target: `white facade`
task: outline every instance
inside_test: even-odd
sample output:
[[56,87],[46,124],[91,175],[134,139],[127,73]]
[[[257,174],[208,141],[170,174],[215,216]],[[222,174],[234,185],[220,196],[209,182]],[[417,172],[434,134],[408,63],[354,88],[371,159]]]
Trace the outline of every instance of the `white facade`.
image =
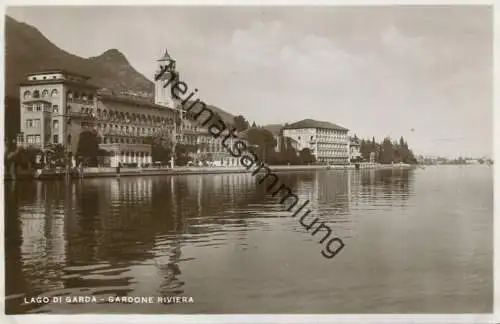
[[345,164],[349,163],[350,152],[349,147],[349,138],[346,130],[327,128],[308,127],[306,128],[284,128],[284,136],[291,138],[297,142],[299,151],[306,148],[310,149],[312,153],[316,158],[317,162],[321,164]]
[[360,144],[358,139],[354,138],[350,138],[350,158],[351,160],[360,159],[361,157],[360,148]]
[[166,50],[164,56],[158,60],[158,68],[155,75],[155,92],[154,96],[155,104],[168,107],[173,109],[175,104],[171,91],[172,91],[172,85],[177,78],[177,75],[175,69],[175,62],[169,55]]

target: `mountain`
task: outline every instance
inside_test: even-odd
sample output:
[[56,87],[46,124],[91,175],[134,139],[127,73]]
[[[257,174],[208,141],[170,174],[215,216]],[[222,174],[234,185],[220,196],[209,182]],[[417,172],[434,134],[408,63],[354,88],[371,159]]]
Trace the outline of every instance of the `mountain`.
[[[209,109],[216,114],[220,116],[225,125],[229,128],[230,126],[234,124],[234,116],[218,107],[211,105],[205,103],[207,108]],[[194,101],[190,100],[192,101],[187,101],[184,107],[187,108],[193,105]],[[193,111],[197,111],[201,108],[195,107],[194,106]]]
[[[6,66],[5,85],[5,94],[10,103],[6,109],[6,125],[13,127],[9,120],[13,121],[17,117],[12,115],[19,114],[18,105],[12,104],[19,96],[19,83],[25,80],[25,74],[47,69],[61,69],[71,71],[91,77],[89,82],[95,85],[109,90],[118,94],[125,92],[129,94],[147,95],[152,96],[155,84],[132,67],[124,55],[118,49],[110,49],[100,55],[86,59],[67,52],[56,46],[34,27],[6,16],[5,29],[6,40],[5,57]],[[220,108],[209,106],[226,121],[232,120],[234,117]]]
[[262,127],[270,132],[274,135],[279,135],[281,131],[284,126],[285,125],[279,124],[269,124],[262,126]]
[[18,84],[24,80],[25,74],[46,69],[64,69],[91,77],[90,83],[118,92],[125,89],[137,92],[153,92],[153,83],[132,67],[122,53],[115,49],[109,50],[98,56],[87,59],[71,54],[59,48],[51,42],[40,32],[32,26],[17,21],[7,15],[5,28],[6,32],[6,95],[15,97],[19,96]]

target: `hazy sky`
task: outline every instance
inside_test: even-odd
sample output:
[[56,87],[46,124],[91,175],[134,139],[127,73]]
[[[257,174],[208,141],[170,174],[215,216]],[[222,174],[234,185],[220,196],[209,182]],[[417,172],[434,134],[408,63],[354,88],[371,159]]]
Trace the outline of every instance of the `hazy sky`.
[[156,64],[166,47],[175,59],[182,78],[191,89],[198,88],[198,98],[235,114],[242,114],[258,124],[293,122],[306,118],[329,121],[348,128],[359,136],[392,137],[404,136],[416,153],[454,156],[492,154],[492,10],[487,7],[262,7],[82,7],[8,8],[7,13],[16,19],[35,26],[49,39],[64,50],[83,57],[97,56],[109,48],[118,48],[139,72],[152,79]]

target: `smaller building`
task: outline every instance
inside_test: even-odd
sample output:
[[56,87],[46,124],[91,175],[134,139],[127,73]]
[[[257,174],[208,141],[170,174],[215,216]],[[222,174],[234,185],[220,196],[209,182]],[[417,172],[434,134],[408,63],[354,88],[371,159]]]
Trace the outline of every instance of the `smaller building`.
[[95,128],[95,117],[94,113],[97,105],[97,87],[88,82],[89,77],[62,70],[46,70],[28,74],[25,81],[20,84],[20,132],[17,137],[17,145],[34,147],[44,150],[50,145],[61,144],[69,155],[74,155],[77,149],[79,134],[85,130],[91,130]]
[[355,136],[351,137],[349,137],[349,141],[350,157],[351,162],[359,161],[361,158],[360,147],[360,143],[359,139]]

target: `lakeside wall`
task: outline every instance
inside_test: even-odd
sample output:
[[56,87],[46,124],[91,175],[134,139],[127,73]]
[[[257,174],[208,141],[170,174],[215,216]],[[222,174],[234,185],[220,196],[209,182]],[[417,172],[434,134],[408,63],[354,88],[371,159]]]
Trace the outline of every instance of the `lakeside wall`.
[[[181,175],[193,174],[214,174],[237,173],[252,173],[255,169],[248,170],[240,165],[239,167],[185,167],[165,168],[120,168],[120,177],[139,176]],[[355,169],[355,164],[349,165],[333,165],[329,166],[323,165],[273,165],[268,167],[274,172],[302,171],[315,170],[340,170]],[[66,174],[62,171],[57,172],[52,170],[37,170],[30,172],[25,172],[16,176],[16,180],[31,180],[35,179],[42,180],[47,180],[66,179]],[[116,168],[106,167],[97,167],[95,168],[85,168],[83,174],[83,178],[117,177]],[[386,165],[373,163],[361,163],[359,169],[404,169],[413,168],[413,165],[403,164],[390,164]],[[4,180],[15,180],[11,174],[5,174]],[[81,176],[74,173],[70,176],[74,178],[78,178]]]

